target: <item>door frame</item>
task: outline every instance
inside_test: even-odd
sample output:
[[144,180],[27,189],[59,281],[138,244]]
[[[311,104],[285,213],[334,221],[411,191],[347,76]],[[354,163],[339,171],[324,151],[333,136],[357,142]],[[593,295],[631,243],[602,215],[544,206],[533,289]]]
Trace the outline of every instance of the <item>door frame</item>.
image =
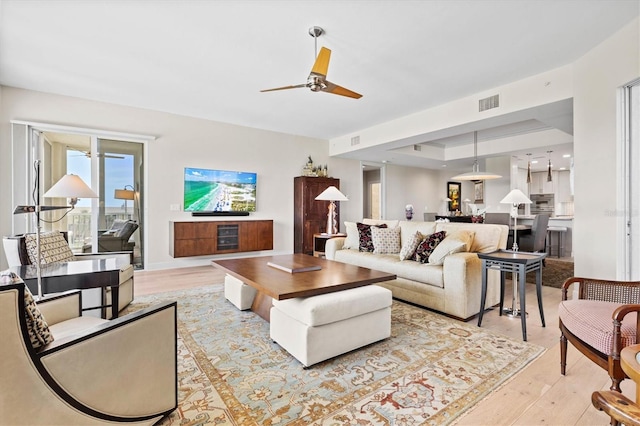
[[[97,183],[99,179],[98,173],[97,140],[104,139],[143,144],[143,164],[148,165],[148,143],[156,140],[157,136],[121,132],[117,132],[100,129],[79,127],[19,120],[11,120],[12,130],[11,142],[12,146],[12,205],[30,204],[30,193],[33,186],[33,165],[34,161],[41,158],[41,153],[31,149],[31,135],[33,131],[78,134],[91,137],[92,167],[92,182],[91,187],[95,192],[99,191]],[[26,217],[31,215],[12,215],[12,234],[34,232],[33,221]],[[99,199],[92,199],[92,241],[98,241],[98,207]],[[144,195],[140,209],[140,213],[143,223],[147,223],[147,211],[148,197]],[[148,167],[144,167],[142,183],[143,194],[147,194],[148,186]],[[142,235],[143,247],[146,248],[148,244],[148,231]],[[143,266],[147,264],[148,249],[142,251],[143,259]]]

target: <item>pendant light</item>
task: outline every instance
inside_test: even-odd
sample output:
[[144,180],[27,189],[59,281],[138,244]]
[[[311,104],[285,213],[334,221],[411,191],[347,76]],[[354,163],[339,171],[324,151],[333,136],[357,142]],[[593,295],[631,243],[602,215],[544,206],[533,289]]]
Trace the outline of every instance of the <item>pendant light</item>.
[[528,158],[529,157],[528,161],[527,174],[526,183],[529,184],[530,184],[532,180],[531,171],[531,163],[530,156],[532,155],[531,153],[527,153]]
[[548,155],[548,159],[547,176],[547,182],[552,182],[552,167],[550,158],[550,154],[554,151],[547,151]]
[[479,172],[479,166],[477,156],[477,131],[474,131],[474,162],[473,167],[471,172],[460,174],[451,178],[453,180],[469,181],[497,179],[503,177],[494,173],[486,172]]

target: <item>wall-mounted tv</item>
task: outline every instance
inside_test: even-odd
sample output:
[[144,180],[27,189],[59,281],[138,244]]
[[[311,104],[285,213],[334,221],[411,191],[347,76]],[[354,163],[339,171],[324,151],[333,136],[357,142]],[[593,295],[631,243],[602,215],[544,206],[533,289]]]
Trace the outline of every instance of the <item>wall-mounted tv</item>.
[[185,168],[184,179],[184,210],[196,213],[201,212],[256,212],[256,189],[257,177],[256,173],[194,168]]

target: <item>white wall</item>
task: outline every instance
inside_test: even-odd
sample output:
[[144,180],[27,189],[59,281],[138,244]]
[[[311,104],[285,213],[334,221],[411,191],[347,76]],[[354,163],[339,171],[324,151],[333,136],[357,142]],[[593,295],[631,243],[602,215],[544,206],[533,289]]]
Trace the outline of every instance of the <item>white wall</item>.
[[617,257],[621,256],[621,250],[624,239],[624,229],[620,225],[620,207],[622,198],[618,184],[621,172],[617,164],[619,152],[619,139],[618,126],[619,120],[617,96],[620,87],[640,76],[640,18],[636,19],[574,63],[574,138],[575,210],[573,243],[576,275],[609,279],[622,278],[616,269]]
[[[169,256],[169,220],[192,220],[190,213],[170,211],[170,204],[183,204],[183,170],[185,166],[258,172],[257,212],[250,215],[249,219],[274,219],[274,252],[289,253],[293,251],[293,177],[299,176],[309,154],[315,163],[328,164],[329,175],[342,179],[342,189],[351,194],[358,194],[359,161],[341,159],[335,162],[328,157],[327,141],[261,130],[165,113],[7,87],[1,87],[0,112],[0,198],[2,205],[0,212],[0,231],[4,236],[11,233],[11,187],[11,133],[10,120],[21,120],[158,136],[157,140],[148,143],[147,220],[147,248],[148,257],[146,267],[150,269],[199,263],[205,263],[203,258],[175,260]],[[2,265],[6,265],[4,253],[1,257]]]

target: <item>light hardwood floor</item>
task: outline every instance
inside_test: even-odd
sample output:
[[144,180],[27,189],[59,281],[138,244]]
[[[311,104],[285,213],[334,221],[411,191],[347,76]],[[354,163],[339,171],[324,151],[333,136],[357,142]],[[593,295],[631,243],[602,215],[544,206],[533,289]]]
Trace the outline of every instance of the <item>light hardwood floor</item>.
[[[594,390],[607,390],[611,384],[607,373],[579,353],[569,344],[566,376],[560,375],[559,350],[559,337],[557,307],[561,298],[560,289],[543,286],[544,311],[547,326],[543,328],[540,322],[534,285],[527,285],[527,310],[529,314],[527,321],[528,341],[547,348],[546,352],[500,388],[491,394],[459,419],[456,424],[465,425],[607,425],[610,418],[591,406],[591,395]],[[154,271],[135,271],[135,296],[192,288],[224,281],[224,273],[210,266],[184,268]],[[484,314],[482,327],[518,339],[522,339],[520,320],[498,315],[497,307]],[[635,399],[635,385],[630,379],[622,382],[623,393],[631,399]],[[504,304],[510,304],[510,285]],[[477,324],[474,319],[468,323]]]

